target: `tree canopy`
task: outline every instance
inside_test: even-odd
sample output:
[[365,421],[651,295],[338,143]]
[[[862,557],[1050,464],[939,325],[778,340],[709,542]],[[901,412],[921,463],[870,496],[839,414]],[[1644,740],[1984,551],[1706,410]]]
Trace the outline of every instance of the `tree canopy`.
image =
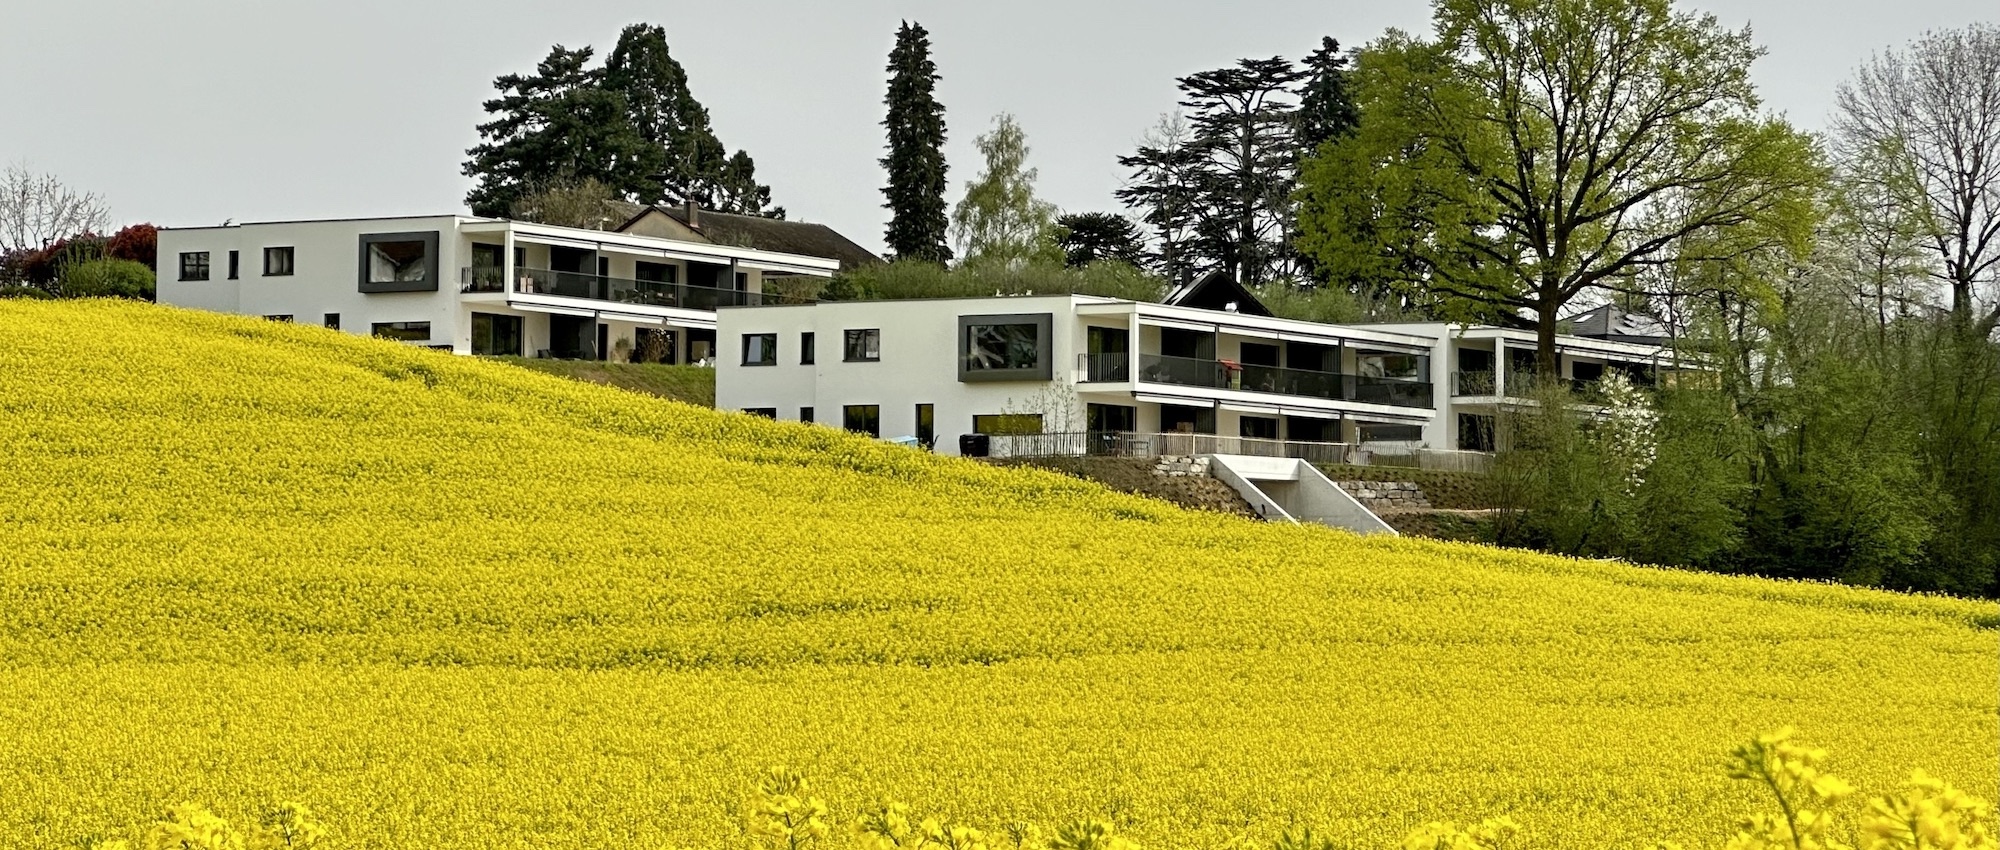
[[1035,198],[1033,185],[1039,172],[1025,163],[1029,151],[1023,130],[1011,114],[997,115],[994,128],[975,140],[986,166],[976,179],[967,183],[965,196],[953,211],[953,226],[963,262],[1018,262],[1053,259],[1056,253],[1054,221],[1056,213],[1054,205]]
[[753,161],[745,151],[730,155],[711,129],[706,109],[692,96],[684,69],[670,54],[663,28],[637,23],[625,28],[604,65],[592,65],[593,49],[556,46],[531,75],[505,74],[493,83],[502,95],[483,104],[491,119],[477,127],[483,142],[469,150],[463,172],[478,182],[465,199],[476,215],[507,216],[522,198],[555,186],[595,181],[609,188],[617,199],[641,203],[690,201],[720,211],[783,218],[784,210],[770,206],[770,189],[756,181]]
[[1748,69],[1761,53],[1745,31],[1727,31],[1711,16],[1676,12],[1667,0],[1438,0],[1431,39],[1392,33],[1365,49],[1355,82],[1362,117],[1360,131],[1335,143],[1306,170],[1301,245],[1336,277],[1383,280],[1404,287],[1446,315],[1489,317],[1524,310],[1535,316],[1541,370],[1553,370],[1558,315],[1586,292],[1621,287],[1646,267],[1683,260],[1680,247],[1725,256],[1754,247],[1738,240],[1703,237],[1802,210],[1798,198],[1820,180],[1813,142],[1780,120],[1760,116]]

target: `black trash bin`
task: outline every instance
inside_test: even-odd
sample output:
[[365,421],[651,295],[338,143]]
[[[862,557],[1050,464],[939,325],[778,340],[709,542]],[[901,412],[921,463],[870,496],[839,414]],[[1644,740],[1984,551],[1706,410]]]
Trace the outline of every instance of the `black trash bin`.
[[989,457],[990,447],[989,436],[985,434],[964,434],[959,436],[959,455],[966,457]]

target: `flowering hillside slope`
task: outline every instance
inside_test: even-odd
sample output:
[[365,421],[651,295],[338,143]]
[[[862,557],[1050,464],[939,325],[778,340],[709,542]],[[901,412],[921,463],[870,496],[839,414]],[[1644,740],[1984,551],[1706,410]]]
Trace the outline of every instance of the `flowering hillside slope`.
[[765,767],[782,763],[812,775],[829,798],[861,804],[886,795],[972,823],[1104,817],[1149,847],[1216,845],[1302,823],[1346,846],[1384,846],[1429,819],[1511,814],[1540,847],[1593,848],[1628,834],[1710,847],[1758,801],[1721,775],[1719,754],[1756,732],[1790,723],[1836,754],[1832,767],[1859,785],[1889,788],[1916,766],[1993,799],[2000,606],[1849,589],[1669,572],[1448,544],[1373,539],[1178,510],[1055,475],[940,458],[815,427],[767,422],[312,328],[125,303],[0,302],[0,844],[67,848],[192,800],[233,818],[283,798],[311,804],[341,847],[743,846],[740,800]]

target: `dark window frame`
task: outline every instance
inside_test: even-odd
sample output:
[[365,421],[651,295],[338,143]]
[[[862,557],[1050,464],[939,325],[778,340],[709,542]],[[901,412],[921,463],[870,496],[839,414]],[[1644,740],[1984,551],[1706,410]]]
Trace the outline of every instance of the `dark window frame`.
[[[746,333],[741,336],[741,365],[747,367],[777,366],[778,362],[778,333],[771,333]],[[751,360],[752,338],[762,338],[766,341],[762,359]]]
[[340,312],[330,312],[323,315],[323,326],[328,329],[339,330],[341,326]]
[[[263,277],[295,276],[295,246],[265,246],[263,250]],[[282,256],[282,270],[274,270],[273,259]]]
[[800,365],[816,365],[816,343],[815,332],[807,331],[801,333],[801,354]]
[[[881,334],[879,328],[857,328],[843,330],[843,362],[880,362],[880,344]],[[866,350],[867,346],[862,345],[857,356],[857,342],[873,338],[873,353],[869,354]]]
[[[427,342],[431,340],[432,331],[432,323],[428,321],[402,321],[398,322],[371,322],[370,336],[406,342]],[[415,333],[415,326],[422,326],[422,337],[392,333],[384,334],[384,329],[399,330],[406,334]]]
[[267,314],[261,317],[268,321],[284,323],[295,323],[295,314]]
[[179,252],[179,281],[206,281],[210,279],[210,252],[203,251]]
[[751,415],[765,418],[775,420],[777,419],[777,409],[773,407],[753,407],[751,408],[743,408],[741,412]]
[[[1040,381],[1052,380],[1054,372],[1053,339],[1053,317],[1051,313],[959,315],[955,352],[958,363],[958,381],[963,382]],[[972,329],[977,326],[1030,325],[1036,328],[1036,364],[1025,368],[987,369],[971,368]]]
[[240,277],[240,254],[238,250],[229,250],[227,257],[227,279],[232,280],[238,280]]
[[[871,437],[880,439],[880,404],[867,404],[865,405],[842,405],[842,425],[844,429],[854,433],[866,434]],[[855,427],[856,411],[871,411],[863,427]]]
[[803,423],[815,423],[815,409],[811,406],[803,406],[799,408],[799,421]]
[[[407,232],[361,234],[358,239],[358,262],[357,275],[359,291],[365,293],[433,291],[440,289],[439,260],[439,231],[417,231]],[[417,281],[370,282],[370,250],[376,244],[419,242],[424,244],[424,279]]]
[[[1046,419],[1042,413],[1002,413],[998,414],[974,414],[973,420],[972,433],[990,436],[1006,436],[1035,435],[1045,433]],[[1032,431],[1026,428],[1032,422]]]

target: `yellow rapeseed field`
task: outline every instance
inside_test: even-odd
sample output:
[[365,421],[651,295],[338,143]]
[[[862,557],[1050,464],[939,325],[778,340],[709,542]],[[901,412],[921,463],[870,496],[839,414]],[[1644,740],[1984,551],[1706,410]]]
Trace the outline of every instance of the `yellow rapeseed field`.
[[310,805],[331,847],[750,847],[742,804],[771,765],[803,771],[843,824],[887,796],[958,823],[1105,821],[1151,850],[1269,841],[1304,824],[1342,848],[1391,847],[1425,821],[1511,817],[1526,848],[1719,847],[1740,817],[1769,808],[1755,788],[1727,778],[1723,754],[1760,731],[1796,725],[1855,786],[1888,790],[1916,767],[1990,800],[2000,791],[2000,605],[1582,562],[1471,546],[1373,539],[1187,512],[1041,472],[988,468],[811,427],[725,414],[334,332],[136,304],[0,301],[0,847],[68,847],[119,836],[186,801],[238,822],[283,799]]

